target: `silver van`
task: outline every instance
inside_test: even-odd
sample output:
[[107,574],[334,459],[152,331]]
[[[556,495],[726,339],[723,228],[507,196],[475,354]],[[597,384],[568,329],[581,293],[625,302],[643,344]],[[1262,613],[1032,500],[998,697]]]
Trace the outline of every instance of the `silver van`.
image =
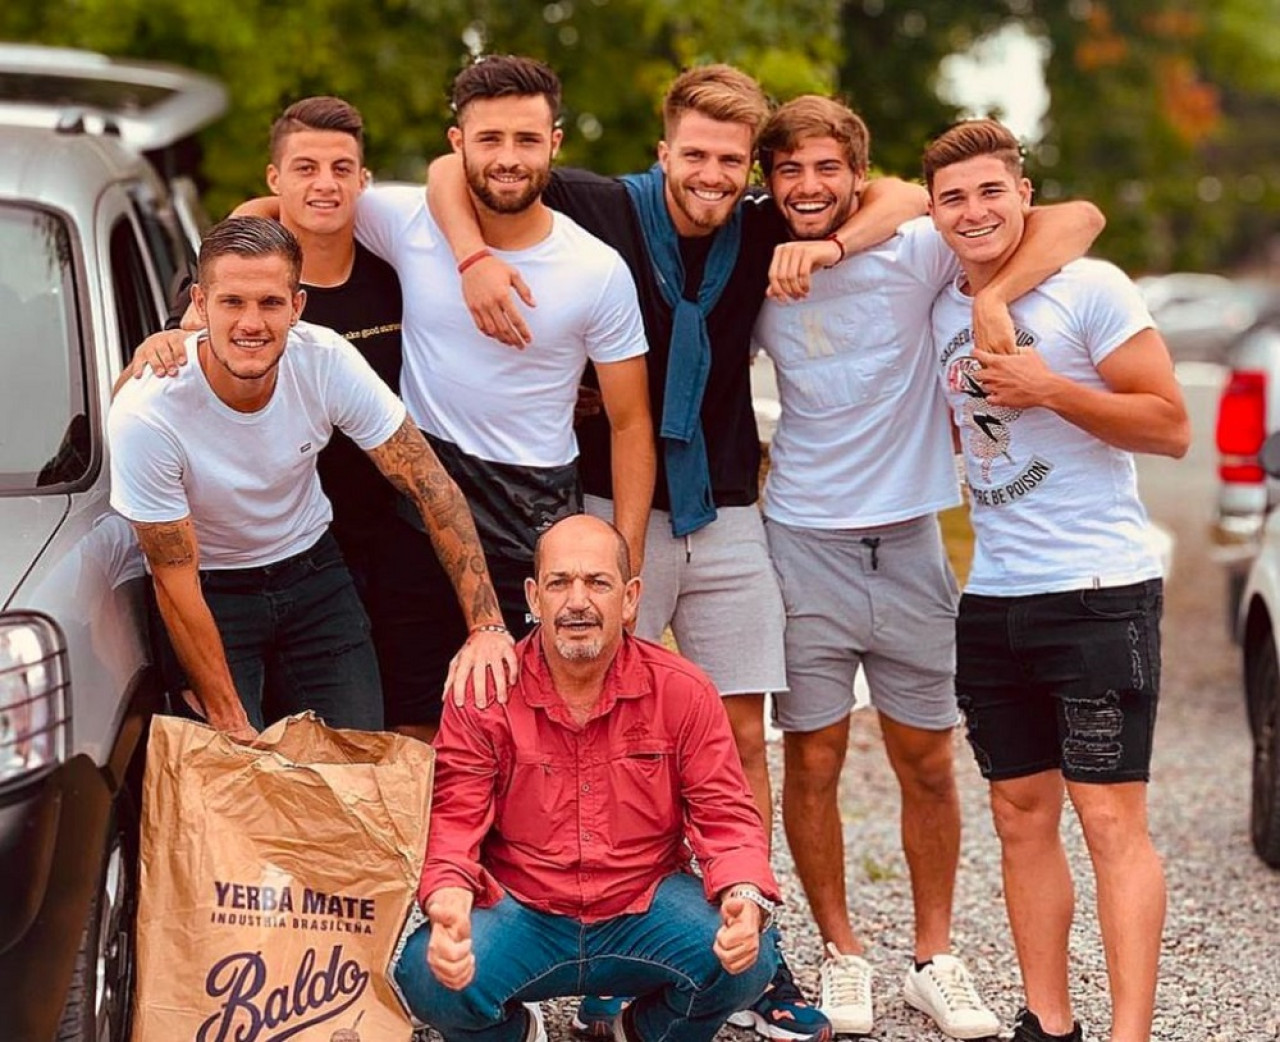
[[104,427],[113,382],[140,340],[163,325],[170,286],[192,260],[200,220],[194,179],[194,134],[226,108],[226,93],[216,81],[171,67],[118,61],[87,52],[0,44],[0,1036],[5,1042],[122,1041],[128,1038],[136,859],[137,791],[147,720],[161,698],[148,648],[143,601],[145,577],[130,527],[110,510]]

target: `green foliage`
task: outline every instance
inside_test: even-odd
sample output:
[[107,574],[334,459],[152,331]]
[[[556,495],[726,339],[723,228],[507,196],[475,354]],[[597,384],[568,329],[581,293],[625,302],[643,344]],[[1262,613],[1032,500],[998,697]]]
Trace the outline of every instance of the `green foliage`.
[[565,91],[563,160],[612,174],[649,165],[660,130],[657,107],[665,85],[682,66],[707,61],[729,61],[754,74],[777,99],[837,89],[869,122],[878,167],[914,178],[922,143],[957,117],[955,107],[936,96],[940,62],[1016,19],[1052,45],[1046,74],[1052,100],[1043,141],[1032,149],[1028,168],[1043,197],[1093,198],[1110,218],[1099,250],[1132,270],[1220,266],[1262,251],[1280,223],[1280,0],[538,0],[225,0],[16,0],[0,6],[0,38],[93,48],[113,54],[178,62],[222,77],[232,92],[232,113],[204,135],[209,212],[218,217],[242,198],[262,192],[267,127],[286,103],[308,94],[337,93],[362,108],[369,130],[368,163],[381,177],[416,180],[445,144],[448,87],[455,73],[475,52],[524,53],[545,59],[562,75]]
[[1009,17],[1009,5],[999,0],[971,0],[962,3],[949,0],[851,0],[842,5],[841,24],[845,54],[840,67],[840,89],[846,100],[863,116],[871,133],[873,161],[884,170],[906,177],[919,177],[919,159],[924,143],[956,119],[959,111],[936,94],[940,62],[949,55],[965,50],[983,35],[1000,27]]
[[752,72],[776,96],[832,89],[838,55],[837,0],[698,0],[563,0],[536,3],[496,0],[236,0],[216,5],[200,0],[51,0],[29,3],[0,6],[0,38],[84,47],[118,55],[171,61],[214,74],[227,82],[233,99],[229,116],[203,134],[209,212],[219,217],[246,196],[262,193],[266,135],[272,119],[291,101],[310,94],[337,93],[362,109],[368,128],[368,164],[383,178],[420,179],[427,161],[445,147],[449,82],[473,53],[522,53],[548,61],[564,81],[565,160],[612,174],[649,165],[660,130],[657,107],[666,83],[685,65],[714,60],[733,62]]

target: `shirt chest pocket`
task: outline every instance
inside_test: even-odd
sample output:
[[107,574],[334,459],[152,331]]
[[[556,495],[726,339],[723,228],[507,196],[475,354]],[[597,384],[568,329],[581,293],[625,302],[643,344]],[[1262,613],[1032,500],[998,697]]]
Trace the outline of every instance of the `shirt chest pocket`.
[[552,859],[567,852],[577,832],[577,773],[571,761],[535,751],[517,752],[511,766],[505,797],[501,802],[495,823],[499,832],[515,845],[535,847]]
[[612,803],[610,821],[615,847],[621,848],[641,837],[650,841],[656,836],[681,829],[682,810],[679,798],[679,770],[673,742],[661,739],[649,739],[643,741],[619,745],[611,749],[608,766]]
[[895,317],[887,301],[879,294],[863,294],[834,301],[813,301],[791,317],[791,335],[786,337],[778,352],[782,374],[800,407],[817,412],[867,404],[896,394],[908,375],[894,331]]

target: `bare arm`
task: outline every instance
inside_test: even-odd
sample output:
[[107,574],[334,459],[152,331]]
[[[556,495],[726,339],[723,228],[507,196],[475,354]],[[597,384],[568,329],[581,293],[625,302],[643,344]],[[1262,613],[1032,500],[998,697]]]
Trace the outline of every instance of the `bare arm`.
[[1086,201],[1073,201],[1054,205],[1033,208],[1027,215],[1024,234],[1019,246],[988,284],[975,294],[973,309],[973,328],[976,344],[995,353],[1014,353],[1016,349],[1014,328],[1008,310],[1009,304],[1034,288],[1067,264],[1084,256],[1105,227],[1106,219],[1097,207]]
[[895,178],[886,177],[873,180],[864,188],[857,208],[836,232],[840,245],[828,239],[797,240],[781,244],[776,248],[769,274],[769,297],[779,300],[801,299],[808,295],[812,271],[834,266],[847,255],[865,250],[888,240],[904,222],[926,214],[928,207],[928,194],[921,186]]
[[280,202],[277,196],[254,197],[238,205],[232,212],[231,216],[253,216],[266,218],[279,221],[280,217]]
[[602,400],[611,428],[611,456],[614,523],[626,540],[631,555],[633,574],[639,574],[643,563],[645,538],[656,474],[656,454],[650,410],[647,367],[644,355],[625,360],[596,366]]
[[369,457],[394,486],[415,502],[437,555],[454,588],[470,634],[464,649],[451,667],[450,683],[456,700],[462,701],[467,676],[471,676],[477,704],[483,706],[487,697],[485,671],[491,669],[499,701],[505,701],[507,671],[514,678],[517,666],[511,638],[504,628],[495,631],[486,627],[503,627],[503,620],[474,522],[465,498],[408,416],[394,434],[382,444],[368,451]]
[[486,246],[467,186],[461,157],[455,153],[439,156],[429,167],[426,193],[428,206],[459,264],[480,254],[482,259],[470,263],[461,274],[463,296],[477,328],[487,336],[514,347],[524,348],[531,340],[527,325],[516,304],[516,296],[528,307],[536,306],[534,297],[516,269],[494,256],[482,256]]
[[251,737],[256,733],[248,719],[234,685],[219,632],[201,590],[198,569],[198,548],[193,525],[189,517],[176,522],[164,523],[132,523],[142,550],[152,570],[159,609],[175,651],[210,724],[237,737]]
[[1164,342],[1157,331],[1149,327],[1136,334],[1105,358],[1097,368],[1108,388],[1104,390],[1086,387],[1050,370],[1038,353],[1031,351],[1007,355],[976,349],[974,355],[982,365],[981,380],[989,403],[1014,408],[1047,407],[1086,432],[1120,449],[1182,458],[1190,444],[1190,427],[1185,404]]

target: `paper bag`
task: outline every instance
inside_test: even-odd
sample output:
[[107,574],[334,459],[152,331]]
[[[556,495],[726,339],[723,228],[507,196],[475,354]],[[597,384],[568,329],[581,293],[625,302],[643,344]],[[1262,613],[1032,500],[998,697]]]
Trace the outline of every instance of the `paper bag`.
[[426,839],[434,760],[431,747],[400,735],[331,730],[306,713],[274,724],[252,745],[241,745],[202,725],[170,717],[156,717],[152,725],[143,791],[135,1042],[408,1042],[412,1027],[385,973],[416,891]]

